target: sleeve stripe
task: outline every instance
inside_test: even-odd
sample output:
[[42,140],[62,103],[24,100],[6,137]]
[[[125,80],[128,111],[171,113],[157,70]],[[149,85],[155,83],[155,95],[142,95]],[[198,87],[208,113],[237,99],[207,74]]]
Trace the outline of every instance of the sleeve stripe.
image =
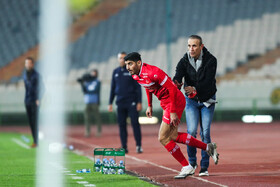
[[166,82],[168,78],[166,75],[164,79],[160,84],[161,86],[164,85],[165,81]]

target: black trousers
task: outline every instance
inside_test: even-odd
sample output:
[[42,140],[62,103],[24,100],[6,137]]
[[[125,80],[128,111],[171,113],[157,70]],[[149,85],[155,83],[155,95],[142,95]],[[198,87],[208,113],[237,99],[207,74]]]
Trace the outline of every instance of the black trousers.
[[142,139],[140,125],[138,121],[139,115],[138,111],[136,109],[136,105],[124,106],[122,106],[118,105],[117,110],[118,120],[120,137],[122,146],[122,148],[127,148],[127,135],[128,137],[127,130],[127,121],[126,121],[128,116],[130,117],[133,130],[134,136],[136,142],[136,146],[141,146],[141,137]]
[[25,104],[26,111],[29,123],[29,125],[31,129],[33,140],[34,143],[37,144],[38,144],[38,107],[35,103],[33,104]]

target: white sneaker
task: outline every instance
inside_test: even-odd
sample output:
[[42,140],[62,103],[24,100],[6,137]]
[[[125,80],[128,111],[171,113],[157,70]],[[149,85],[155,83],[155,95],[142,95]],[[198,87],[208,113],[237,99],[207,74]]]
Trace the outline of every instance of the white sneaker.
[[139,153],[143,153],[143,150],[141,146],[136,146],[136,152]]
[[208,170],[203,168],[202,167],[199,173],[199,176],[202,176],[200,177],[205,176],[209,176]]
[[193,175],[195,170],[195,168],[194,168],[190,165],[182,167],[181,171],[178,175],[173,178],[175,179],[183,179],[190,175]]
[[212,157],[214,161],[215,164],[218,164],[219,156],[219,155],[217,151],[217,147],[216,143],[208,143],[207,146],[208,146],[208,150],[206,151],[208,155]]

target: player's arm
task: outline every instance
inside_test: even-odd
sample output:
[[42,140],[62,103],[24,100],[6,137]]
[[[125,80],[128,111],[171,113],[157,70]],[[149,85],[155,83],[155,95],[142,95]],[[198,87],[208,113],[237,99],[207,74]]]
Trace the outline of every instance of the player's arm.
[[146,89],[147,100],[148,102],[148,107],[146,111],[146,116],[148,117],[152,117],[152,112],[153,114],[152,107],[152,93],[148,91],[150,90]]

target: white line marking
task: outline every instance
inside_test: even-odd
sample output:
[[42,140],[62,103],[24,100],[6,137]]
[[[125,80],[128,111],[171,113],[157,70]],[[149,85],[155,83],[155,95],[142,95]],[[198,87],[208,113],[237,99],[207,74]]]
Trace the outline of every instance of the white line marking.
[[90,187],[95,187],[97,185],[91,184],[86,184],[83,186]]
[[[82,180],[85,178],[78,176],[74,176],[77,174],[68,173],[71,172],[67,169],[69,168],[62,167],[60,164],[51,162],[50,163],[52,166],[53,167],[60,170],[64,170],[61,172],[65,174],[63,175],[68,175],[73,177],[70,177],[74,180]],[[89,186],[94,187],[97,185],[93,184],[89,184],[89,182],[87,181],[76,181],[76,183],[80,184],[84,184],[84,186]]]
[[[179,171],[174,169],[163,166],[146,160],[139,159],[136,157],[128,155],[126,155],[126,157],[137,161],[146,163],[163,169],[178,173]],[[204,179],[200,178],[202,177],[189,176],[191,177],[198,180],[203,181],[203,182],[212,184],[223,187],[227,187],[229,186],[217,183]],[[80,140],[73,138],[68,138],[75,142],[91,147],[94,146],[92,147],[100,148],[100,146],[92,144],[89,144],[81,140]],[[76,153],[80,155],[84,152],[77,150],[76,149]],[[93,160],[93,157],[87,156],[89,158],[92,160]]]
[[78,184],[88,184],[88,182],[86,181],[77,181]]
[[27,149],[30,149],[30,147],[21,141],[15,138],[12,138],[13,143],[14,142],[20,146]]
[[83,177],[75,176],[71,178],[75,180],[84,179]]

